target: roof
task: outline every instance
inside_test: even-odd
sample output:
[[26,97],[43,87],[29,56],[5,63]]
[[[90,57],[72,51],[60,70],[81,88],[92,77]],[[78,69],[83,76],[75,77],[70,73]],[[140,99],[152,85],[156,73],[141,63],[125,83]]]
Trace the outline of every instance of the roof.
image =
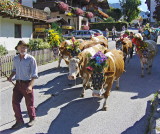
[[98,9],[98,13],[105,18],[106,18],[110,17],[105,13],[102,11]]

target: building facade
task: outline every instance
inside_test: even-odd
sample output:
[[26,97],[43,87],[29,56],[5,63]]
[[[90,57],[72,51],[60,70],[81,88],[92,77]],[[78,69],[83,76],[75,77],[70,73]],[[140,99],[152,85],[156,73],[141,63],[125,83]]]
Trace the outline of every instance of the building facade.
[[[46,13],[37,9],[33,9],[33,1],[31,0],[20,0],[20,3],[22,4],[15,3],[14,0],[8,1],[10,0],[2,0],[0,4],[7,4],[4,2],[8,2],[8,4],[14,5],[18,8],[16,8],[17,12],[16,14],[10,14],[7,13],[5,7],[1,10],[0,11],[0,45],[2,45],[9,51],[14,50],[16,49],[14,49],[17,44],[19,40],[23,40],[27,43],[30,41],[28,40],[32,38],[33,30],[33,22],[37,21],[44,22],[46,21],[47,17]],[[13,13],[14,13],[15,9],[14,8]]]
[[155,10],[156,4],[157,3],[153,0],[146,0],[146,2],[145,2],[147,5],[150,12],[150,15],[149,20],[151,24],[153,24],[157,21],[153,18],[153,14]]

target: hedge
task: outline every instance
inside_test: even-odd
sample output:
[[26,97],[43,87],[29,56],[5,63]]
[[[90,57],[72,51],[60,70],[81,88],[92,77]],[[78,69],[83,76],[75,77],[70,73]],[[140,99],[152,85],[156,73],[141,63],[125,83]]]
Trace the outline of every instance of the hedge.
[[127,29],[128,25],[127,22],[118,22],[112,23],[114,22],[110,23],[106,22],[101,22],[99,23],[90,23],[90,29],[98,29],[104,31],[105,31],[106,28],[108,28],[110,32],[112,30],[113,26],[115,26],[117,31],[122,31],[122,26],[126,25],[125,26]]

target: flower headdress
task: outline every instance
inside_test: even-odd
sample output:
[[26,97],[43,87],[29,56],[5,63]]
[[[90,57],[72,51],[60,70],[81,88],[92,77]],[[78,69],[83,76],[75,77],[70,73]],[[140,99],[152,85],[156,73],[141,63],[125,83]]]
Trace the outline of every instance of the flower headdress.
[[98,52],[92,57],[90,59],[88,63],[86,68],[90,71],[97,72],[102,72],[105,66],[106,68],[107,66],[106,60],[109,58],[107,57],[100,51]]
[[136,44],[137,51],[141,50],[139,51],[145,51],[148,45],[148,44],[143,41],[143,38],[141,34],[137,33],[138,34],[135,34],[134,38],[132,40],[133,43]]
[[67,50],[71,53],[71,57],[72,55],[73,57],[78,55],[80,53],[80,49],[79,48],[80,42],[75,40],[75,39],[73,36],[71,39],[72,44],[71,45],[67,45],[66,49],[67,47]]

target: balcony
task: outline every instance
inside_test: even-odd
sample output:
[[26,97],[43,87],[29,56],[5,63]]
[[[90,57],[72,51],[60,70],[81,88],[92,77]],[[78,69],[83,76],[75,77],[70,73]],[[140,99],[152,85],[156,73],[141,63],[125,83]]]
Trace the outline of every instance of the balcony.
[[31,20],[32,21],[33,20],[42,21],[46,21],[47,19],[47,13],[44,12],[44,11],[37,9],[24,6],[22,6],[18,9],[20,10],[20,14],[16,17],[22,17],[20,18]]
[[12,11],[13,13],[8,13],[7,9],[4,8],[0,10],[0,16],[2,16],[4,18],[16,19],[21,20],[29,21],[33,22],[33,21],[35,22],[36,21],[40,22],[38,21],[45,22],[47,19],[47,13],[44,12],[44,11],[37,9],[21,5],[19,6],[18,6],[16,10],[18,11],[15,13],[14,14],[14,10]]

